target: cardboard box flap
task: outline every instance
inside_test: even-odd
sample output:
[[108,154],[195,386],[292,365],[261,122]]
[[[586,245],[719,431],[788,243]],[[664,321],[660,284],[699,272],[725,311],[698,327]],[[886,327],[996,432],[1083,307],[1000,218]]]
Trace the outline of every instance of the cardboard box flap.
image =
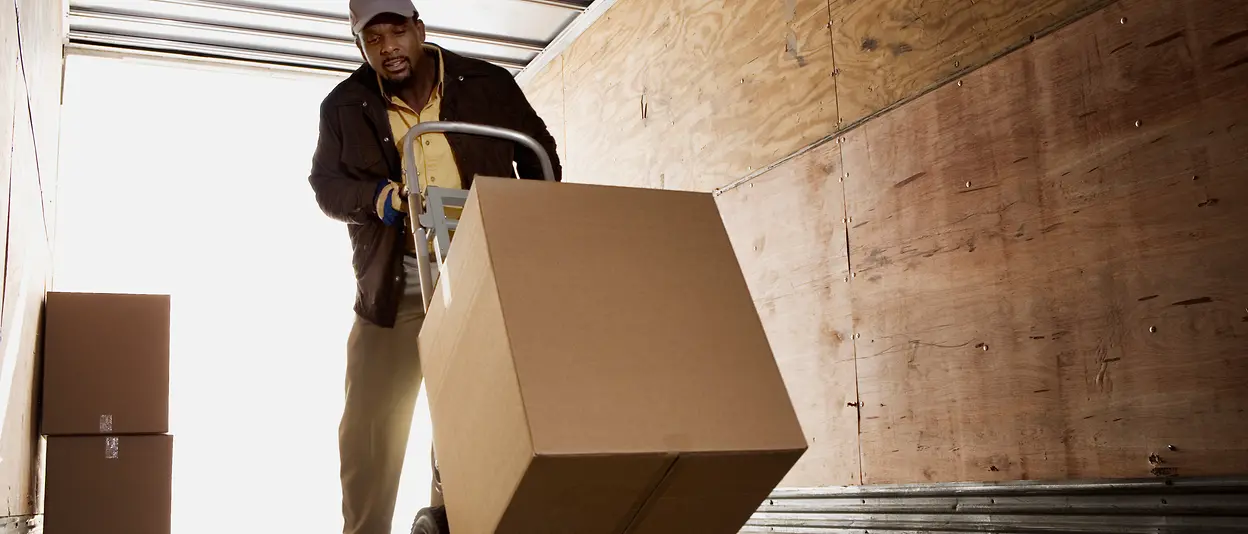
[[712,196],[707,194],[485,178],[473,186],[506,327],[537,454],[572,454],[605,452],[792,450],[806,443]]

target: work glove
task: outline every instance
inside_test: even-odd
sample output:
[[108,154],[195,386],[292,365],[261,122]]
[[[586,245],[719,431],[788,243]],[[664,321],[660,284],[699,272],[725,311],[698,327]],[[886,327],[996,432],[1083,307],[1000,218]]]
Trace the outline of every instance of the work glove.
[[403,220],[407,208],[401,184],[387,180],[383,180],[378,185],[375,202],[377,215],[385,225],[391,226]]

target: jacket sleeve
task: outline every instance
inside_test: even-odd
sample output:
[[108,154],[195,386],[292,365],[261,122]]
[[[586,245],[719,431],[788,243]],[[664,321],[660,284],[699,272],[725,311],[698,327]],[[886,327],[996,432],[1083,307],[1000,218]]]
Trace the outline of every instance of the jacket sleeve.
[[[554,172],[556,181],[562,181],[562,167],[557,152],[557,145],[546,124],[536,112],[513,77],[509,75],[504,77],[509,100],[514,103],[515,120],[517,125],[517,130],[528,135],[538,141],[549,155]],[[517,145],[515,159],[519,177],[525,179],[544,179],[540,161],[535,153],[527,147]]]
[[317,146],[314,153],[309,181],[314,191],[317,203],[323,212],[333,219],[350,224],[361,224],[378,220],[375,205],[377,184],[355,179],[347,174],[341,163],[342,141],[340,124],[327,99],[321,106]]

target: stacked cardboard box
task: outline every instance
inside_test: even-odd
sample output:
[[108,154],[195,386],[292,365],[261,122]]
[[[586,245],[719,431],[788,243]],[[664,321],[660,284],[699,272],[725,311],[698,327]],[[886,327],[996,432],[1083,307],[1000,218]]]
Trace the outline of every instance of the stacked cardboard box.
[[421,360],[428,386],[435,442],[451,530],[457,534],[501,534],[547,532],[586,534],[735,534],[806,450],[806,442],[712,195],[708,194],[575,184],[480,178],[476,179],[420,337]]
[[91,532],[125,532],[129,534],[170,534],[173,437],[168,433],[170,298],[165,295],[48,293],[46,306],[41,431],[47,438],[44,532],[48,534],[79,534]]

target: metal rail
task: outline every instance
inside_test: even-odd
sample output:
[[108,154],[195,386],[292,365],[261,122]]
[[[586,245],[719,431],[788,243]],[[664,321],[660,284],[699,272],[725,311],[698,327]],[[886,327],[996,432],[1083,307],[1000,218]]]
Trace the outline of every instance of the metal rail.
[[145,37],[137,37],[71,29],[68,35],[71,47],[80,45],[97,49],[156,51],[166,56],[179,56],[198,55],[210,58],[223,58],[279,65],[286,65],[343,72],[351,72],[358,68],[361,63],[327,58],[262,51]]
[[[299,42],[315,45],[339,47],[352,54],[358,53],[353,40],[346,38],[336,38],[243,27],[214,23],[182,20],[164,17],[154,17],[111,12],[92,9],[74,8],[70,10],[71,29],[99,36],[113,36],[133,40],[141,39],[165,41],[166,47],[173,50],[172,43],[186,43],[190,45],[214,46],[221,50],[233,50],[250,52],[269,53],[273,51],[241,46],[224,46],[180,40],[130,36],[119,36],[114,34],[75,28],[75,18],[85,22],[98,21],[128,24],[153,25],[159,27],[198,31],[216,32],[227,35],[243,36],[292,42]],[[470,55],[468,56],[490,62],[502,67],[516,70],[523,69],[527,63],[498,58]],[[318,60],[323,59],[347,62],[346,57],[330,57],[311,55],[305,57]],[[109,39],[101,37],[93,41],[107,44]],[[355,62],[352,70],[362,64],[361,60]]]
[[[219,0],[154,0],[163,3],[220,10],[252,15],[281,17],[349,27],[349,19],[345,17],[287,9],[254,6]],[[532,42],[495,36],[468,33],[427,26],[426,34],[431,37],[451,39],[482,44],[499,46],[539,53],[544,47],[540,44]]]
[[588,7],[579,3],[567,0],[517,0],[522,2],[557,7],[574,11],[581,12],[585,11]]
[[1248,478],[1211,478],[1207,479],[1160,479],[1066,482],[949,483],[939,484],[777,489],[748,522],[742,533],[807,534],[886,532],[966,532],[1122,534],[1195,533],[1248,533]]
[[[510,129],[468,123],[448,121],[436,121],[419,124],[411,128],[404,137],[402,146],[408,147],[413,140],[425,134],[434,133],[453,133],[497,138],[511,141],[524,146],[536,154],[541,165],[544,181],[556,181],[552,160],[543,146],[530,136]],[[418,170],[415,164],[415,156],[413,151],[405,150],[405,170],[414,178]]]
[[523,86],[534,78],[539,73],[555,58],[559,56],[584,32],[613,6],[617,0],[595,0],[592,4],[572,19],[546,47],[531,60],[525,68],[516,75],[517,82]]

